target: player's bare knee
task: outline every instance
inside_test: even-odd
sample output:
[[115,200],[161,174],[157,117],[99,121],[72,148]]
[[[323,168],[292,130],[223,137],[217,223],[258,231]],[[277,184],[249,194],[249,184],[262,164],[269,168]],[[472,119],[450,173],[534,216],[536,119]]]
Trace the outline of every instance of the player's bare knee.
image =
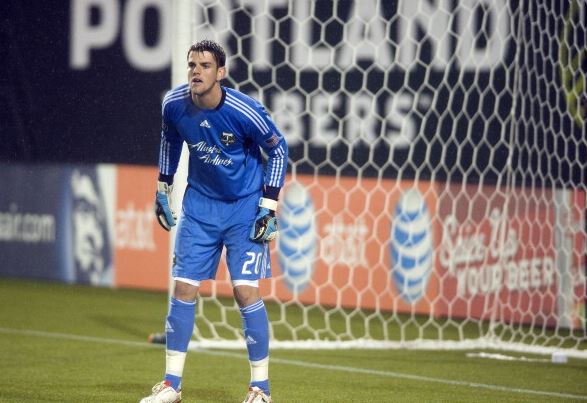
[[180,281],[175,280],[174,284],[174,288],[173,297],[178,300],[186,302],[192,302],[196,300],[198,293],[199,287],[192,284],[190,284]]
[[236,302],[242,308],[250,305],[256,302],[260,299],[259,294],[259,288],[255,287],[243,285],[238,286],[234,287],[233,292]]

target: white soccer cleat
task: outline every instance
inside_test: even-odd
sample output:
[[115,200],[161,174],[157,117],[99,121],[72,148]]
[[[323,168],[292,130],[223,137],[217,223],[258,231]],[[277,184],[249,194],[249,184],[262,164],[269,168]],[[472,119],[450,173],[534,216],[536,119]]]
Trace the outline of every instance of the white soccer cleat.
[[179,403],[182,399],[181,395],[181,391],[177,392],[174,388],[162,381],[154,386],[152,389],[152,394],[149,396],[142,399],[139,403]]
[[266,395],[261,389],[255,386],[256,387],[249,387],[249,389],[246,397],[243,403],[271,403],[273,402],[270,396]]

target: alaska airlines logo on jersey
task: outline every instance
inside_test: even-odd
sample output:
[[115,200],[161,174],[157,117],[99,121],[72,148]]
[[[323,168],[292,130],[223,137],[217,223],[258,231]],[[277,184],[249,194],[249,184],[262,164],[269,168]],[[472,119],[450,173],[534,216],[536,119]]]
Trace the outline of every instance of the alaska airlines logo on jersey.
[[203,163],[215,165],[229,166],[233,164],[233,160],[230,158],[221,158],[222,150],[216,145],[210,145],[204,142],[205,141],[201,141],[195,144],[188,144],[188,148],[192,151],[192,150],[201,154],[197,156]]
[[221,155],[222,151],[218,146],[214,145],[211,146],[207,144],[203,141],[201,141],[195,144],[188,144],[188,146],[190,150],[194,150],[199,152],[203,152],[209,154],[216,153]]
[[221,135],[221,142],[227,146],[229,146],[235,143],[236,139],[234,134],[226,132],[223,132]]

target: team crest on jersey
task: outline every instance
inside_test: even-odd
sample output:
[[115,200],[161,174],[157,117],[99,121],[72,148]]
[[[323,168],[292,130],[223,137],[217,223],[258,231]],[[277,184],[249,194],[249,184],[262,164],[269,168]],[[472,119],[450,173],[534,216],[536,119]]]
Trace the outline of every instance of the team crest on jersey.
[[236,141],[235,136],[234,134],[226,132],[223,132],[221,135],[221,141],[224,145],[229,146],[233,144]]

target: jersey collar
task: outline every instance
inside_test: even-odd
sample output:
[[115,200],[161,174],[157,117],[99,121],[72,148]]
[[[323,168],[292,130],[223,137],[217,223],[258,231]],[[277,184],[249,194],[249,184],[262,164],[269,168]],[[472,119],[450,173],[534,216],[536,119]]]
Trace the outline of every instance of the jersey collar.
[[222,94],[221,100],[220,101],[214,110],[216,111],[220,109],[223,105],[225,101],[226,95],[226,91],[225,87],[221,86]]

